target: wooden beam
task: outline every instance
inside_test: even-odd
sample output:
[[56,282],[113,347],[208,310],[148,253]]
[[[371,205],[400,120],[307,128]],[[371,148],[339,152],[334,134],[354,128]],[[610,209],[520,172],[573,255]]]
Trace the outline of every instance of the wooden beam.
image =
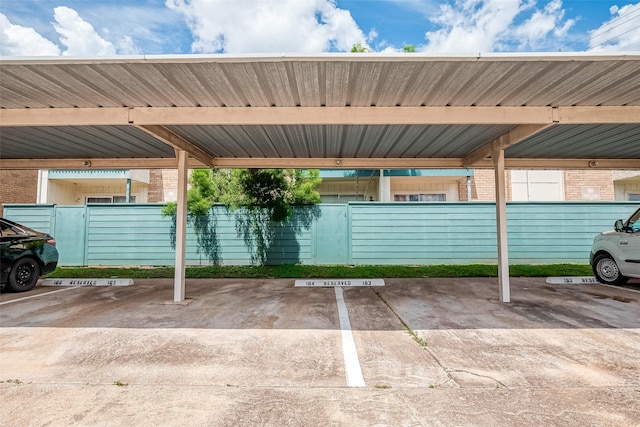
[[213,166],[213,156],[170,130],[163,126],[159,125],[136,125],[136,127],[153,137],[173,147],[174,149],[186,151],[192,157],[209,166]]
[[[91,158],[87,159],[0,159],[0,170],[19,170],[48,169],[52,170],[61,169],[108,169],[112,168],[121,169],[177,169],[178,162],[176,158]],[[211,167],[205,165],[201,162],[194,159],[189,159],[189,168],[200,168]]]
[[558,116],[558,123],[565,124],[615,124],[640,123],[640,106],[562,106],[557,108]]
[[[539,159],[517,158],[507,158],[504,163],[508,169],[603,169],[640,170],[640,159]],[[491,161],[477,163],[474,167],[479,168],[486,167],[490,167]]]
[[350,125],[367,124],[371,125],[422,124],[518,124],[526,123],[537,124],[548,124],[553,122],[552,107],[533,107],[499,106],[497,107],[161,107],[133,108],[130,117],[131,122],[137,125],[310,125]]
[[[272,168],[371,169],[401,169],[464,168],[462,158],[351,158],[345,159],[333,158],[214,158],[212,167],[223,168]],[[0,170],[65,169],[107,169],[111,168],[126,169],[176,169],[178,164],[176,158],[91,158],[87,159],[0,159]],[[544,159],[506,158],[505,167],[509,169],[617,169],[640,170],[640,159]],[[191,158],[188,161],[188,168],[208,168],[212,166]],[[474,168],[493,168],[493,162],[489,159],[474,163]]]
[[58,108],[0,109],[0,126],[83,126],[136,124],[141,125],[259,125],[380,124],[515,124],[595,124],[618,123],[640,123],[640,106],[561,106],[557,107],[535,106],[451,107],[426,107],[145,107],[123,108]]
[[470,167],[479,161],[492,156],[492,153],[503,150],[524,140],[551,126],[550,124],[542,125],[529,125],[520,125],[504,134],[499,136],[483,146],[477,149],[464,158],[463,163],[464,167]]
[[309,168],[332,169],[377,169],[381,168],[390,169],[435,168],[462,168],[462,164],[461,159],[455,158],[342,158],[216,158],[213,165],[218,168],[284,168],[305,169]]
[[110,125],[128,125],[130,109],[126,108],[37,108],[32,109],[0,109],[0,126],[87,126]]

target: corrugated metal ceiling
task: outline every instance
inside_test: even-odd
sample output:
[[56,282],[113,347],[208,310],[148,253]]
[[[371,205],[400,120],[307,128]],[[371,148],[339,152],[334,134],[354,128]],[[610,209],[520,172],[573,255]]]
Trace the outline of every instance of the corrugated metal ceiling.
[[[324,55],[309,57],[209,56],[148,57],[93,59],[0,59],[0,109],[192,107],[438,107],[553,106],[640,106],[640,55],[505,55],[435,58],[414,54],[386,56],[364,55]],[[170,130],[214,157],[301,158],[462,158],[513,128],[514,124],[438,125],[200,125],[178,126],[167,124]],[[0,159],[135,158],[158,158],[175,157],[173,148],[132,126],[4,127],[0,128]],[[520,158],[591,158],[640,159],[640,125],[636,122],[629,124],[557,125],[506,149],[506,156]]]
[[359,60],[353,56],[339,56],[316,58],[263,58],[254,62],[241,59],[211,57],[194,61],[188,57],[181,61],[122,60],[77,62],[73,61],[1,61],[0,68],[2,78],[0,82],[0,108],[61,108],[209,106],[261,107],[276,106],[495,106],[612,105],[640,105],[640,59],[588,57],[562,61],[554,57],[529,58],[505,57],[442,59],[415,56],[369,57]]

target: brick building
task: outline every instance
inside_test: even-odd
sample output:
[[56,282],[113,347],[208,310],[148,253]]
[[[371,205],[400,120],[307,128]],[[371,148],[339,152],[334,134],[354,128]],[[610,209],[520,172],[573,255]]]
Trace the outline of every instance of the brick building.
[[38,171],[34,170],[0,170],[0,216],[3,216],[3,204],[10,203],[36,203],[37,199],[38,183]]
[[[63,204],[114,203],[125,202],[128,193],[130,202],[141,203],[160,203],[177,200],[177,170],[169,169],[136,171],[57,171],[53,173],[31,170],[10,170],[0,171],[0,204],[11,203],[50,203]],[[336,173],[322,171],[323,181],[319,189],[323,202],[338,203],[356,201],[495,201],[494,171],[487,169],[463,170],[445,170],[386,171],[380,176],[380,171],[340,171]],[[640,200],[640,171],[584,170],[506,170],[507,201],[591,201]]]

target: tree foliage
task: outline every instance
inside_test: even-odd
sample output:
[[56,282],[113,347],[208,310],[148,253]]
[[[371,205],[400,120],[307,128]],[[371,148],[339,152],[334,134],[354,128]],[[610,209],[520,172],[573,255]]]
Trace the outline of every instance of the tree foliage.
[[[189,215],[198,216],[207,215],[214,203],[221,203],[228,206],[233,210],[244,208],[250,210],[261,209],[265,210],[272,221],[281,222],[287,220],[291,215],[293,205],[314,204],[321,202],[317,189],[321,181],[318,170],[278,169],[194,169],[189,179],[190,187],[187,193],[187,207]],[[175,215],[176,209],[176,203],[169,203],[163,209],[163,214],[167,216]]]
[[353,45],[350,52],[353,53],[364,53],[371,52],[371,50],[365,46],[360,42],[358,42],[354,44]]

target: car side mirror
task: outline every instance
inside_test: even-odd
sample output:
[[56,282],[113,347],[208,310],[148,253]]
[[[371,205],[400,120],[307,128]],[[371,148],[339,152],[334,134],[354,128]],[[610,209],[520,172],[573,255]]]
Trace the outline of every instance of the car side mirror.
[[620,220],[615,221],[614,227],[615,231],[620,232],[626,231],[625,230],[625,228],[624,223],[622,219],[618,219]]

